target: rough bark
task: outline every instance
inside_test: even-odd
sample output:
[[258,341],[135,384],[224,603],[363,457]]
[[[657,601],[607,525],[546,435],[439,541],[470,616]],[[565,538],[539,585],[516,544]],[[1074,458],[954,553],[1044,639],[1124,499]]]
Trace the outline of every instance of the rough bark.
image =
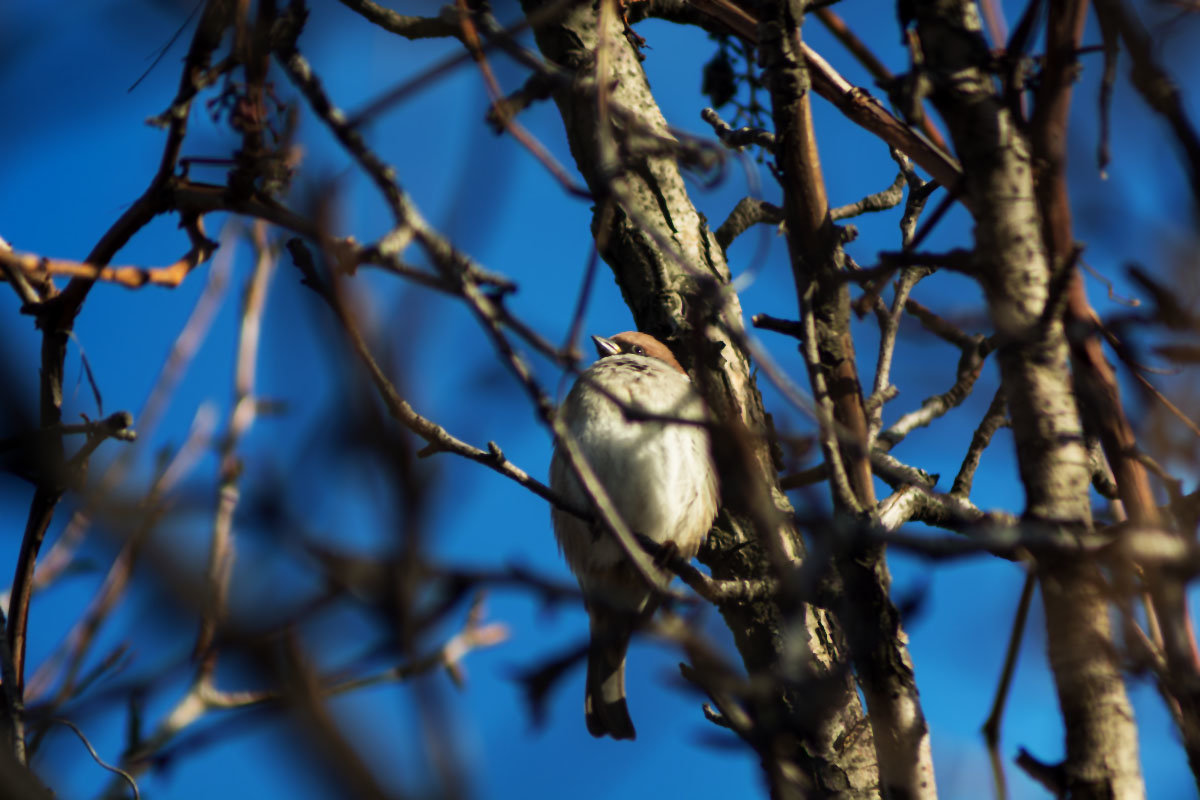
[[[577,3],[534,28],[540,52],[576,77],[555,92],[575,161],[596,201],[593,230],[602,256],[611,267],[639,328],[671,344],[731,431],[767,431],[761,398],[750,373],[750,358],[737,339],[741,313],[722,251],[705,221],[691,203],[672,148],[673,138],[651,93],[636,53],[626,38],[618,14],[605,14],[603,4]],[[811,605],[760,601],[751,603],[728,602],[721,607],[750,676],[771,677],[769,696],[750,697],[756,748],[764,764],[773,797],[819,796],[852,798],[878,796],[878,778],[870,732],[840,650],[842,635],[826,612]],[[727,433],[721,461],[725,507],[701,557],[718,577],[754,578],[798,565],[802,546],[787,499],[777,487],[775,469],[764,437]],[[524,0],[525,13],[533,15],[543,3]],[[596,82],[598,63],[606,70]]]
[[[1034,186],[1030,145],[985,69],[990,57],[973,4],[962,0],[929,0],[913,5],[922,52],[934,89],[932,100],[945,118],[963,167],[966,192],[976,220],[976,262],[993,324],[1002,342],[997,355],[1010,412],[1022,483],[1026,492],[1026,524],[1043,526],[1067,540],[1091,527],[1086,448],[1067,365],[1067,343],[1059,313],[1067,283],[1047,255]],[[1082,798],[1143,798],[1135,723],[1112,645],[1108,604],[1097,565],[1078,557],[1039,563],[1050,659],[1067,733],[1067,757],[1062,769],[1067,795]]]
[[[1051,263],[1071,270],[1065,317],[1070,345],[1072,368],[1081,411],[1088,428],[1098,436],[1113,472],[1125,515],[1137,526],[1158,527],[1162,521],[1139,450],[1134,429],[1125,414],[1116,375],[1105,357],[1097,325],[1099,319],[1089,303],[1080,268],[1067,264],[1075,244],[1066,173],[1066,142],[1071,95],[1088,8],[1088,0],[1069,0],[1050,5],[1045,66],[1035,97],[1036,104],[1031,122],[1031,138],[1037,171],[1037,194]],[[1151,567],[1142,571],[1163,633],[1163,648],[1169,675],[1164,687],[1178,704],[1177,721],[1193,775],[1200,781],[1200,677],[1185,603],[1184,586],[1180,577]],[[1122,578],[1131,587],[1129,575]]]
[[[810,85],[800,42],[801,8],[796,0],[783,0],[764,5],[759,37],[771,96],[776,137],[776,156],[784,192],[784,207],[790,258],[801,311],[811,316],[817,358],[808,364],[815,397],[828,404],[842,435],[824,437],[827,464],[842,462],[846,486],[832,493],[839,515],[873,511],[876,502],[868,453],[868,427],[850,327],[850,295],[848,283],[841,279],[841,260],[837,234],[831,220],[812,120]],[[890,598],[890,577],[883,545],[864,545],[839,555],[836,564],[848,601],[839,605],[839,616],[847,631],[857,677],[866,699],[878,757],[881,785],[885,796],[916,799],[937,797],[929,734],[898,613]],[[834,447],[840,459],[830,458]]]

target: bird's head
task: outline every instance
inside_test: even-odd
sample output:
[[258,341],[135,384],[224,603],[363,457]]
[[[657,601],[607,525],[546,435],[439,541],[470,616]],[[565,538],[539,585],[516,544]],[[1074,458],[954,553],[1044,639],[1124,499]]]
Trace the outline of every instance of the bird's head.
[[635,331],[627,331],[608,337],[592,336],[599,358],[623,354],[655,358],[667,364],[682,374],[687,374],[672,353],[662,342],[647,334]]

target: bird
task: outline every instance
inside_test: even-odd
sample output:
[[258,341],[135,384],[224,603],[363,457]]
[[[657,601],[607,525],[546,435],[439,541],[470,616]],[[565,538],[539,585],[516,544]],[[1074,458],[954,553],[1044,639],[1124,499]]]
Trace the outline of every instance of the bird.
[[[592,336],[599,358],[578,377],[560,409],[561,419],[629,530],[690,560],[696,555],[715,517],[720,499],[708,430],[709,412],[690,378],[667,346],[646,333],[627,331],[608,337]],[[650,568],[659,585],[651,588],[610,532],[599,521],[588,523],[566,510],[552,507],[552,525],[562,554],[579,583],[588,615],[590,632],[585,689],[585,714],[588,731],[597,738],[634,739],[637,735],[627,707],[624,681],[626,654],[632,634],[651,618],[672,575],[656,562]],[[550,466],[550,487],[576,508],[590,508],[589,499],[572,468],[561,442],[557,442]]]

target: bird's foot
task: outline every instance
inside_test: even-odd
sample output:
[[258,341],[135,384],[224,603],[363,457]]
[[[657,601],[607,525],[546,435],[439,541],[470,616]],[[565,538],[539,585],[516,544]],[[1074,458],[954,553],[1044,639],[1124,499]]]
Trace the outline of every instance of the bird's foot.
[[653,556],[653,562],[655,566],[661,569],[667,569],[670,563],[679,557],[679,550],[674,541],[668,541],[657,546],[657,550]]

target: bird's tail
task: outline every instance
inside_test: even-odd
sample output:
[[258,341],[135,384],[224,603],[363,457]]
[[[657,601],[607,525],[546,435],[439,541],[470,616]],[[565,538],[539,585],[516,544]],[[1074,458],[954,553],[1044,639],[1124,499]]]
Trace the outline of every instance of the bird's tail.
[[610,609],[593,608],[589,614],[591,632],[586,679],[585,712],[588,730],[595,737],[610,736],[614,739],[635,739],[636,733],[626,705],[625,685],[625,668],[626,652],[633,632],[641,615]]

